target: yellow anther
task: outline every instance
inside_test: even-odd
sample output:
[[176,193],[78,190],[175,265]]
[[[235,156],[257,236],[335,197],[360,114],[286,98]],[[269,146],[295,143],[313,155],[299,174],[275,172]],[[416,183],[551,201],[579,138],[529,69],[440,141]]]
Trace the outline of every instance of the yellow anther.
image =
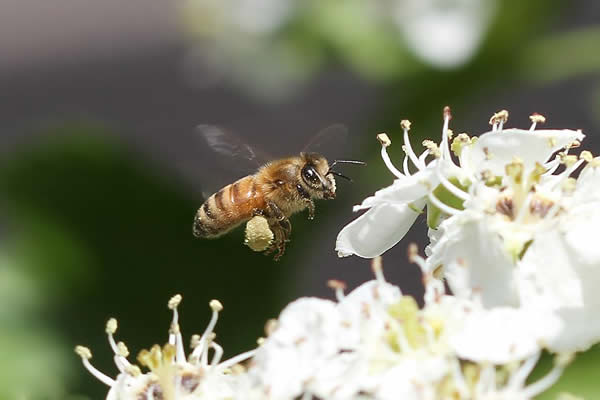
[[117,345],[118,355],[124,357],[128,357],[129,355],[130,354],[128,349],[124,342],[118,342]]
[[210,301],[209,305],[212,310],[218,312],[222,310],[223,308],[223,306],[218,300],[214,299]]
[[590,162],[592,161],[594,157],[590,151],[585,150],[580,153],[580,159],[582,159],[589,163]]
[[191,336],[190,347],[193,349],[195,349],[200,343],[201,336],[197,334],[195,334]]
[[376,136],[377,138],[377,139],[383,147],[388,147],[390,144],[391,146],[391,141],[386,133],[381,133]]
[[173,362],[174,358],[175,360],[176,349],[174,345],[168,343],[163,346],[162,353],[163,356],[162,359],[168,362]]
[[136,365],[127,365],[125,368],[125,372],[134,377],[137,377],[141,375],[141,369]]
[[81,357],[83,359],[90,359],[92,358],[92,354],[89,348],[86,348],[88,347],[78,345],[78,346],[75,347],[75,353]]
[[400,124],[402,128],[402,129],[406,130],[410,130],[411,126],[411,122],[408,120],[402,120]]
[[424,147],[426,147],[435,158],[439,158],[441,156],[441,152],[437,144],[434,142],[430,140],[424,140],[422,143]]
[[107,334],[113,335],[116,331],[118,326],[117,324],[117,320],[115,318],[111,318],[107,321],[105,330]]
[[502,110],[492,115],[489,121],[489,124],[492,125],[502,122],[503,123],[507,122],[509,114],[507,110]]
[[180,303],[182,300],[182,296],[179,294],[177,294],[170,299],[168,303],[168,308],[172,310],[176,308]]
[[414,262],[416,257],[419,255],[418,252],[418,247],[416,243],[410,243],[408,246],[407,252],[408,254],[408,259],[410,263]]
[[269,319],[266,323],[264,329],[266,336],[269,337],[277,328],[279,323],[278,323],[277,319]]
[[546,119],[543,115],[537,113],[533,113],[529,118],[532,122],[533,123],[545,123]]

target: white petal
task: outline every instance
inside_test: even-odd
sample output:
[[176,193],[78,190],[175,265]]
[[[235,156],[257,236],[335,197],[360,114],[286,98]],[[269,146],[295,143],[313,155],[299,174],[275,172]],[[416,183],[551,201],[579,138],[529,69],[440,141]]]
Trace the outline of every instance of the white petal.
[[[336,250],[340,257],[355,255],[366,258],[372,258],[382,254],[401,240],[412,225],[419,214],[407,204],[389,204],[378,204],[344,227],[338,235],[336,242]],[[414,208],[422,210],[426,202],[421,199],[413,203]]]
[[585,137],[580,131],[566,130],[537,130],[533,131],[516,129],[505,129],[501,131],[488,132],[480,136],[474,145],[465,147],[465,153],[460,156],[464,167],[472,170],[476,174],[484,170],[489,170],[498,176],[505,175],[505,165],[512,161],[513,157],[519,157],[524,163],[526,172],[534,168],[536,162],[542,164],[548,160],[552,154],[576,140],[580,141]]
[[463,298],[470,298],[474,295],[480,299],[485,307],[490,307],[506,305],[517,305],[518,301],[513,273],[514,265],[505,253],[503,243],[497,233],[491,229],[488,221],[484,218],[479,218],[476,214],[466,211],[443,222],[440,227],[443,231],[442,236],[434,246],[430,247],[431,256],[427,260],[429,268],[434,269],[440,265],[444,265],[444,274],[453,293],[457,296]]
[[369,208],[379,204],[391,203],[404,204],[412,202],[424,197],[430,192],[435,189],[439,182],[435,174],[434,168],[435,162],[429,164],[428,168],[420,171],[411,176],[401,179],[395,180],[392,185],[378,191],[372,196],[364,200],[360,207],[361,209],[365,208]]
[[473,312],[467,317],[461,330],[457,331],[451,339],[451,343],[460,357],[477,362],[490,362],[496,364],[503,364],[513,361],[522,360],[538,352],[540,339],[551,332],[557,332],[562,324],[550,313],[541,313],[537,310],[531,310],[503,307],[498,307],[490,310],[481,309]]

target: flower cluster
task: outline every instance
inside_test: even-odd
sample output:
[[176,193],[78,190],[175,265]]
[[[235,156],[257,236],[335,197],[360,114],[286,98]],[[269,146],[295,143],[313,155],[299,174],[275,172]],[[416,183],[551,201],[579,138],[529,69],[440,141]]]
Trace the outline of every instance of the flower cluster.
[[[186,358],[179,329],[177,308],[182,296],[174,296],[168,304],[174,314],[167,344],[141,351],[137,358],[140,365],[149,369],[146,373],[127,360],[128,350],[123,342],[116,343],[113,336],[117,328],[116,320],[111,318],[106,327],[109,343],[113,350],[115,363],[120,372],[116,380],[106,376],[90,364],[91,352],[80,345],[76,349],[86,368],[97,378],[110,387],[107,400],[209,399],[238,400],[346,399],[364,400],[411,399],[465,399],[496,400],[531,399],[555,382],[570,359],[568,354],[557,358],[554,367],[545,377],[529,385],[524,382],[540,357],[540,350],[521,360],[503,364],[480,363],[459,357],[457,350],[471,346],[476,353],[478,344],[463,334],[465,325],[477,314],[477,305],[446,294],[442,282],[423,270],[427,293],[425,306],[420,310],[413,297],[403,296],[399,288],[386,282],[381,269],[381,258],[376,258],[373,263],[376,279],[365,283],[345,296],[342,281],[329,281],[336,292],[337,302],[315,298],[301,298],[288,305],[277,320],[270,320],[265,327],[268,337],[259,339],[259,348],[220,362],[223,349],[214,342],[214,328],[221,306],[218,301],[212,300],[213,316],[204,334],[192,336],[192,353]],[[425,260],[413,253],[410,258],[426,269]],[[239,364],[253,356],[247,368]],[[209,349],[215,350],[212,359],[208,358]]]
[[[113,380],[90,365],[91,352],[82,346],[76,349],[88,371],[110,387],[107,400],[209,399],[236,400],[530,400],[554,384],[575,354],[600,340],[600,325],[594,317],[600,301],[593,289],[600,270],[600,252],[594,247],[592,230],[600,221],[599,160],[584,150],[577,156],[569,154],[585,137],[579,130],[535,130],[544,117],[533,114],[530,130],[504,129],[509,114],[503,110],[491,118],[492,131],[475,138],[463,133],[455,136],[449,128],[451,110],[445,109],[441,143],[423,141],[426,150],[417,156],[409,140],[410,123],[403,120],[405,158],[401,170],[395,167],[386,150],[392,143],[386,134],[378,134],[383,161],[398,179],[354,208],[367,211],[343,229],[338,236],[337,249],[340,256],[356,255],[371,259],[375,278],[346,294],[343,281],[329,281],[337,301],[304,297],[289,304],[276,320],[268,321],[257,348],[224,361],[213,332],[221,305],[216,299],[209,303],[214,313],[204,334],[192,336],[192,352],[186,358],[176,310],[182,296],[174,296],[169,303],[173,316],[167,345],[139,353],[138,362],[146,371],[128,361],[126,345],[115,342],[116,320],[109,320],[106,330],[120,374]],[[430,242],[423,258],[414,244],[408,246],[408,259],[421,268],[425,293],[422,306],[384,279],[380,255],[399,242],[426,206]],[[554,367],[536,382],[527,381],[543,350],[554,354]],[[454,294],[446,293],[446,283]]]
[[[585,136],[578,130],[536,130],[536,124],[545,122],[545,118],[537,113],[531,116],[532,125],[528,130],[504,129],[509,114],[503,110],[491,118],[492,131],[475,138],[462,133],[455,137],[449,128],[450,110],[445,108],[441,144],[424,141],[427,150],[419,156],[413,151],[409,138],[410,123],[403,120],[405,156],[402,173],[392,163],[385,148],[391,144],[387,137],[382,138],[382,156],[387,166],[397,178],[392,185],[377,192],[354,209],[370,209],[343,229],[338,236],[337,249],[340,256],[355,254],[367,258],[382,254],[402,238],[423,208],[427,205],[430,243],[427,249],[427,269],[441,272],[456,297],[476,301],[490,313],[488,326],[517,326],[523,341],[530,342],[523,354],[534,352],[540,345],[554,351],[572,351],[585,350],[600,339],[600,325],[594,317],[600,305],[596,283],[600,278],[600,253],[594,243],[594,230],[600,221],[600,195],[597,189],[600,182],[600,159],[583,150],[578,156],[568,153],[579,145]],[[417,171],[411,174],[409,163],[413,164]],[[482,326],[475,328],[482,335]]]

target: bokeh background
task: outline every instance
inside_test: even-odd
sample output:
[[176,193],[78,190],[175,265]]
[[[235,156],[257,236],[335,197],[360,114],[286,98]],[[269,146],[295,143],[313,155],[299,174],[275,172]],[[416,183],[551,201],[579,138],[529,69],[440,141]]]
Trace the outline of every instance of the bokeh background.
[[[203,330],[209,317],[208,301],[217,297],[225,306],[216,332],[227,357],[253,347],[265,321],[298,296],[333,297],[325,282],[332,278],[344,280],[351,289],[371,277],[368,259],[338,259],[333,249],[337,232],[353,218],[351,206],[393,180],[380,159],[375,134],[386,130],[392,139],[391,157],[401,160],[400,119],[411,119],[416,144],[426,137],[439,141],[442,107],[449,104],[453,110],[452,129],[476,134],[486,131],[490,114],[506,107],[511,113],[508,126],[528,127],[531,112],[545,114],[549,128],[580,128],[587,134],[586,147],[598,153],[600,145],[600,3],[594,1],[498,0],[325,0],[143,0],[83,2],[75,0],[3,0],[0,11],[0,399],[101,399],[107,389],[84,371],[72,349],[76,343],[92,347],[94,365],[113,377],[116,373],[104,332],[105,320],[114,315],[120,322],[118,337],[127,343],[134,357],[141,348],[165,342],[170,316],[165,304],[172,294],[183,293],[182,326],[185,337]],[[277,263],[244,247],[241,229],[217,241],[199,241],[191,235],[192,218],[212,184],[232,179],[193,131],[199,122],[226,126],[250,143],[276,154],[297,153],[317,131],[335,122],[345,123],[351,135],[341,147],[348,158],[368,160],[369,167],[344,169],[356,182],[339,182],[337,200],[318,203],[314,222],[299,214],[292,219],[294,233],[286,255]],[[384,256],[385,275],[407,293],[420,295],[419,269],[405,260],[407,242],[425,243],[425,222],[419,219],[409,236]],[[579,357],[554,390],[543,397],[550,399],[563,390],[595,399],[600,392],[596,368],[600,355],[595,349]]]

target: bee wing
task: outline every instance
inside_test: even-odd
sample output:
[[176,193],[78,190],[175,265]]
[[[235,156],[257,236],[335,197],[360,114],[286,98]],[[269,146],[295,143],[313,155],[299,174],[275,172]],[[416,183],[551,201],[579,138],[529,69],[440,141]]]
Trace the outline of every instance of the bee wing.
[[335,123],[323,129],[316,134],[303,149],[304,152],[315,152],[327,157],[329,159],[333,159],[337,157],[343,156],[342,152],[345,145],[347,143],[348,131],[347,127],[343,124],[339,123]]
[[195,131],[203,142],[204,147],[210,149],[212,154],[209,156],[218,164],[219,168],[207,168],[204,174],[203,183],[203,194],[205,198],[219,189],[223,186],[233,182],[242,177],[255,172],[260,167],[273,158],[270,155],[250,145],[240,137],[225,128],[215,125],[201,124],[196,127]]

